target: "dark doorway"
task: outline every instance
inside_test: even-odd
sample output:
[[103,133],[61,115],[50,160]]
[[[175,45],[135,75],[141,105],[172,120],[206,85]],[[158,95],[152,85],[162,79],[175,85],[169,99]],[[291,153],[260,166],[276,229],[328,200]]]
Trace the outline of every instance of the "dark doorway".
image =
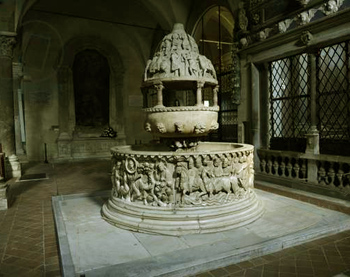
[[76,126],[86,128],[103,128],[109,125],[109,83],[110,71],[107,59],[97,51],[88,49],[90,50],[84,50],[78,53],[75,57],[73,68],[74,96],[75,94],[75,106]]

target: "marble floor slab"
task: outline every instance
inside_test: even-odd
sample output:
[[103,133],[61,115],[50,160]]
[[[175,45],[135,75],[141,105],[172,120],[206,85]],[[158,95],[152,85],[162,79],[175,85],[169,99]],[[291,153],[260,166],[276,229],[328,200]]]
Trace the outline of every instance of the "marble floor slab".
[[100,211],[103,204],[108,198],[108,192],[75,195],[57,196],[52,198],[62,265],[62,272],[64,276],[74,276],[78,275],[93,276],[187,276],[247,260],[274,252],[319,238],[350,229],[350,216],[342,213],[326,209],[296,200],[256,189],[259,197],[265,207],[265,213],[261,218],[249,225],[228,231],[212,234],[189,235],[178,237],[145,234],[127,231],[113,226],[102,219]]

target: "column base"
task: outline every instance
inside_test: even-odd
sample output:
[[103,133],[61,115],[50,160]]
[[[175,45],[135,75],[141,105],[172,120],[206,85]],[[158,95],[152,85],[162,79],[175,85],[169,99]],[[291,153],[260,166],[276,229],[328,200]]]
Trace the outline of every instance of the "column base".
[[21,171],[21,165],[19,160],[17,156],[13,154],[6,159],[6,179],[17,178],[21,177],[22,176]]
[[4,210],[8,209],[10,205],[8,204],[10,203],[9,198],[9,185],[5,183],[1,183],[0,186],[0,210]]

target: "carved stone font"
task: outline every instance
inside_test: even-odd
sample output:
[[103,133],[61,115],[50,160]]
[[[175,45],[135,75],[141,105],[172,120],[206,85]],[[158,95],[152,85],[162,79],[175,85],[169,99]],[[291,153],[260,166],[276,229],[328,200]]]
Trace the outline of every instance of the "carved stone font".
[[[102,209],[102,216],[113,225],[131,230],[156,234],[177,235],[216,232],[234,228],[251,222],[262,216],[263,208],[254,191],[253,146],[244,144],[200,142],[200,138],[219,128],[218,119],[218,84],[215,71],[210,61],[198,53],[198,48],[193,38],[186,34],[181,24],[175,24],[173,31],[164,37],[159,50],[147,64],[142,89],[144,97],[146,118],[144,128],[153,135],[160,138],[160,142],[133,146],[119,146],[112,148],[112,172],[111,177],[113,185],[111,196]],[[192,104],[179,105],[187,98],[193,98]],[[210,99],[204,99],[203,90],[211,93]],[[178,97],[185,91],[186,96],[179,101]],[[210,102],[211,106],[204,105],[204,101]]]
[[132,153],[129,146],[124,146],[118,147],[118,151],[113,150],[112,167],[112,175],[111,179],[113,184],[112,196],[127,201],[147,205],[165,207],[206,206],[233,202],[239,199],[246,198],[252,191],[254,185],[253,170],[253,146],[242,146],[241,150],[232,153],[227,151],[221,152],[214,152],[210,154],[194,153],[174,156],[162,155],[151,155]]

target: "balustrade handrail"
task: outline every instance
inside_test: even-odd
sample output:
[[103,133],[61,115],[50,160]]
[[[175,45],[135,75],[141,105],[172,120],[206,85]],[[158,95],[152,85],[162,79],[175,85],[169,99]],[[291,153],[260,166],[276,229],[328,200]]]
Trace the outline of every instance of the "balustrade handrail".
[[316,154],[291,151],[275,150],[267,149],[259,148],[261,149],[257,149],[257,152],[265,155],[276,156],[285,156],[289,157],[296,158],[319,161],[337,162],[346,163],[350,163],[350,157],[346,156],[333,155],[325,154]]

